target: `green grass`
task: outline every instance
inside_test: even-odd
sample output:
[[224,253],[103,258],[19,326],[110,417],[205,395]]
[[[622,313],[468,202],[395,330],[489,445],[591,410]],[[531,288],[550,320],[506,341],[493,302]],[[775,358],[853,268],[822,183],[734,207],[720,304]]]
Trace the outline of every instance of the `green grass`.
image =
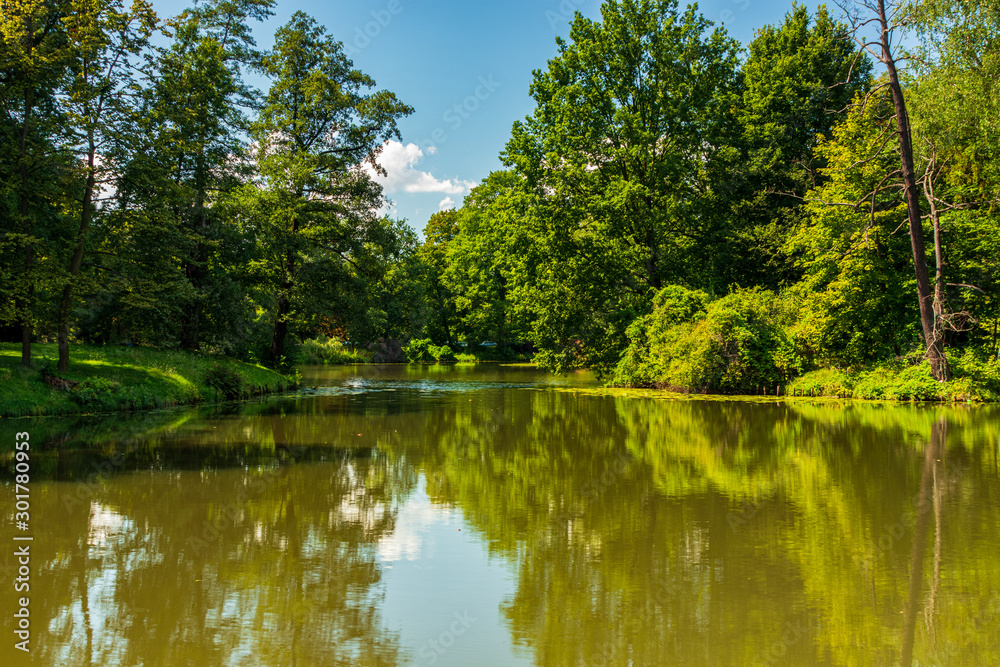
[[792,396],[853,398],[867,400],[962,402],[1000,402],[1000,363],[971,349],[964,352],[948,354],[953,378],[950,382],[940,383],[934,379],[928,362],[909,364],[900,361],[883,363],[872,368],[842,370],[827,368],[804,374],[788,384],[787,393]]
[[44,378],[54,373],[57,348],[54,344],[33,344],[33,362],[31,368],[20,367],[20,345],[0,343],[0,417],[15,417],[35,415],[56,415],[154,409],[189,404],[235,400],[282,391],[294,385],[293,380],[268,369],[230,359],[187,352],[118,347],[71,346],[69,372],[57,375],[75,385],[69,388],[53,388]]

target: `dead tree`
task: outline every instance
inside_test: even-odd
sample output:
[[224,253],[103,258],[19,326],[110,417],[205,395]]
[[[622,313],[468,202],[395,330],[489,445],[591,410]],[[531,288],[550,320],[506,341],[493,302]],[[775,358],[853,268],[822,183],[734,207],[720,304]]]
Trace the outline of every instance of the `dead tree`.
[[[905,98],[900,81],[897,66],[899,58],[895,55],[893,41],[899,29],[907,27],[903,17],[904,5],[890,3],[888,10],[885,0],[854,0],[853,4],[839,3],[850,23],[853,37],[859,45],[858,59],[866,53],[887,68],[887,81],[875,90],[889,88],[895,112],[895,131],[898,139],[901,167],[900,172],[906,205],[922,329],[927,352],[934,377],[940,381],[949,381],[950,373],[944,349],[944,337],[939,335],[935,314],[935,298],[931,287],[926,256],[920,201],[921,194],[917,182],[910,125]],[[867,39],[862,33],[872,25],[879,32],[876,39]],[[870,93],[865,102],[872,98]]]

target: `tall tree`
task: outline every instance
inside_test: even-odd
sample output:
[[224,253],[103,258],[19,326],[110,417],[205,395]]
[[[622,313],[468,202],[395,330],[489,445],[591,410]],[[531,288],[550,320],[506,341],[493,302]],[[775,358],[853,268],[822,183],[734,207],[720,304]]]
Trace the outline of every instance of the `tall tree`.
[[[912,51],[913,75],[908,86],[918,162],[923,163],[923,184],[933,225],[938,269],[935,284],[935,311],[943,326],[961,337],[969,329],[996,345],[996,326],[1000,318],[1000,256],[997,251],[1000,223],[995,206],[1000,198],[1000,29],[1000,4],[995,0],[960,1],[956,0],[921,0],[910,5],[910,18],[914,21],[921,43]],[[948,238],[948,257],[943,257],[942,238]],[[953,304],[956,310],[950,313],[946,305]]]
[[242,81],[242,68],[259,68],[260,57],[249,25],[251,21],[263,21],[272,14],[274,0],[209,0],[169,22],[175,36],[171,46],[161,54],[152,91],[154,96],[149,131],[158,135],[157,149],[175,198],[172,207],[180,225],[190,240],[181,251],[185,275],[191,286],[192,297],[184,304],[181,320],[181,345],[189,349],[199,349],[204,326],[204,304],[220,296],[218,282],[210,271],[221,237],[225,235],[224,222],[214,218],[211,209],[215,199],[240,183],[233,174],[244,151],[244,135],[248,127],[245,110],[258,104],[257,93]]
[[261,181],[248,187],[256,193],[259,229],[268,265],[277,284],[270,363],[279,364],[301,289],[299,277],[303,264],[323,256],[353,262],[352,255],[362,251],[368,237],[382,227],[377,212],[383,201],[380,188],[371,177],[371,170],[378,171],[377,157],[386,140],[399,137],[396,119],[413,111],[388,91],[366,92],[376,85],[374,80],[355,68],[344,54],[342,44],[334,40],[312,17],[297,11],[288,23],[276,32],[274,49],[263,58],[263,72],[273,80],[253,132]]
[[67,372],[69,365],[69,323],[73,302],[73,290],[82,265],[96,203],[95,198],[101,187],[110,185],[113,178],[112,166],[102,153],[125,129],[125,120],[133,110],[130,106],[130,91],[136,85],[131,69],[134,64],[130,59],[143,52],[156,26],[156,15],[145,0],[133,0],[131,8],[126,8],[122,0],[71,0],[72,11],[65,21],[69,44],[71,74],[64,102],[68,141],[79,150],[82,166],[83,191],[78,210],[78,227],[73,241],[67,276],[57,310],[58,371]]
[[469,194],[462,209],[456,214],[457,229],[447,248],[445,270],[441,278],[446,290],[452,295],[458,326],[465,339],[472,341],[491,339],[502,348],[522,336],[525,329],[515,302],[515,293],[528,283],[523,260],[531,261],[525,255],[521,228],[531,211],[519,204],[521,194],[516,175],[502,171],[492,173]]
[[[615,357],[625,346],[624,328],[638,312],[648,311],[653,294],[671,281],[718,288],[721,255],[716,252],[727,222],[725,193],[733,186],[732,169],[738,139],[734,114],[738,102],[737,44],[690,7],[681,13],[675,0],[609,0],[603,4],[601,22],[575,15],[568,41],[557,40],[559,52],[544,71],[535,71],[531,92],[537,105],[533,115],[515,125],[503,159],[526,179],[526,186],[542,196],[552,248],[552,276],[571,263],[580,282],[548,293],[553,341],[542,346],[587,351],[552,357],[598,363],[598,355]],[[613,365],[617,358],[602,360]]]
[[10,218],[4,221],[5,246],[18,246],[19,256],[17,268],[9,269],[12,318],[21,324],[22,363],[26,367],[30,365],[35,312],[36,247],[41,241],[41,226],[53,203],[48,187],[53,181],[52,166],[59,161],[55,149],[60,127],[55,92],[65,72],[66,60],[64,27],[62,21],[68,11],[66,3],[55,0],[3,0],[0,4],[0,104],[4,124],[11,133],[12,144],[5,153],[14,159],[8,174],[14,183],[11,196]]
[[443,341],[453,348],[455,343],[455,317],[454,296],[442,278],[448,267],[448,247],[458,232],[459,213],[454,210],[445,210],[432,215],[426,224],[424,232],[425,241],[420,247],[418,252],[426,271],[427,295],[430,299],[429,307],[432,314],[428,323],[427,336],[436,341]]
[[740,170],[746,181],[734,194],[733,218],[738,221],[725,250],[730,260],[728,282],[745,286],[760,285],[776,288],[799,277],[783,249],[784,241],[802,216],[801,200],[808,190],[819,185],[819,173],[824,165],[814,151],[821,138],[829,136],[841,110],[870,85],[871,62],[866,58],[859,63],[850,81],[844,84],[855,62],[855,47],[845,25],[833,19],[823,4],[812,17],[806,7],[796,4],[780,25],[767,25],[758,30],[749,46],[749,55],[742,68],[743,81],[742,104],[739,119],[743,129],[745,159]]
[[[928,271],[921,207],[921,194],[918,187],[911,129],[906,100],[897,63],[897,48],[900,27],[907,26],[906,7],[903,3],[888,3],[884,0],[855,0],[853,6],[842,5],[853,27],[855,39],[860,45],[859,57],[866,52],[885,67],[888,76],[883,86],[890,92],[894,110],[895,132],[897,136],[900,160],[900,173],[906,205],[921,324],[929,362],[936,380],[946,381],[951,377],[944,349],[944,338],[935,317],[934,298]],[[871,40],[862,34],[870,26],[874,26],[876,37]]]

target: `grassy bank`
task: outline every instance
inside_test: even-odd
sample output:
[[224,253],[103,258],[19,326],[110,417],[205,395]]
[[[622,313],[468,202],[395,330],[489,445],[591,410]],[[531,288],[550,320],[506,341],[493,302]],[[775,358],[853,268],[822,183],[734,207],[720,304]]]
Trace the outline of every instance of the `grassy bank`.
[[8,417],[154,409],[189,404],[235,400],[282,391],[294,384],[293,380],[265,368],[228,359],[187,352],[118,347],[98,347],[75,345],[71,348],[70,369],[66,374],[55,374],[56,345],[33,345],[33,367],[25,369],[20,366],[20,344],[0,344],[0,417]]
[[889,401],[967,403],[1000,403],[1000,364],[993,360],[978,359],[972,354],[960,355],[949,355],[952,374],[951,382],[939,382],[934,379],[929,363],[925,361],[917,363],[906,359],[885,362],[866,368],[823,368],[803,374],[787,382],[746,392],[696,389],[652,383],[609,388],[623,393],[612,395],[629,395],[686,397],[758,400],[800,398],[849,399],[867,401]]
[[803,375],[788,383],[787,394],[794,396],[834,397],[873,400],[959,402],[1000,402],[1000,365],[994,360],[975,359],[971,354],[961,355],[948,355],[953,376],[951,382],[939,382],[934,379],[929,363],[908,364],[901,362],[887,362],[871,368],[853,369],[819,369]]

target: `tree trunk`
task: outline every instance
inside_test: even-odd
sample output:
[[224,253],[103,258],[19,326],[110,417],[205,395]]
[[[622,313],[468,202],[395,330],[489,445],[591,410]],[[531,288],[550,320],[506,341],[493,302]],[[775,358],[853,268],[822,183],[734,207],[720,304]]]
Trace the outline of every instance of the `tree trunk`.
[[200,321],[203,308],[203,299],[202,292],[206,283],[208,250],[203,241],[207,236],[208,226],[206,207],[206,180],[204,160],[204,149],[203,145],[196,159],[196,190],[194,206],[196,241],[192,260],[186,263],[185,273],[196,293],[194,302],[189,305],[182,323],[181,342],[183,348],[197,351],[200,347]]
[[[25,81],[23,125],[22,123],[19,151],[19,168],[21,180],[19,199],[22,230],[26,237],[24,248],[24,268],[25,294],[20,300],[20,307],[15,309],[20,313],[22,332],[22,346],[21,365],[26,368],[31,366],[31,341],[32,333],[31,310],[34,287],[30,276],[34,257],[33,248],[29,239],[31,232],[29,191],[29,177],[27,161],[27,142],[33,106],[33,97],[29,82]],[[29,54],[31,46],[31,39],[29,35]]]
[[288,317],[291,311],[290,293],[294,283],[295,259],[291,249],[286,256],[286,264],[282,272],[282,278],[281,291],[279,295],[277,312],[275,321],[270,355],[271,359],[271,364],[274,368],[279,366],[288,330]]
[[905,102],[890,43],[890,30],[885,8],[885,0],[878,0],[878,7],[881,36],[882,59],[888,71],[896,118],[900,146],[903,183],[908,212],[909,230],[916,278],[919,307],[924,338],[934,377],[939,381],[946,381],[951,378],[942,340],[936,334],[933,300],[927,265],[922,223],[914,165],[911,134]]
[[57,330],[58,352],[57,372],[66,373],[69,368],[69,346],[68,342],[69,328],[69,320],[72,308],[72,296],[75,280],[80,270],[85,251],[87,234],[93,213],[93,194],[96,186],[95,165],[95,156],[96,150],[92,133],[89,139],[87,160],[88,172],[84,194],[79,228],[74,253],[71,260],[69,280],[64,288],[58,312]]
[[945,290],[945,274],[946,262],[944,256],[939,212],[935,195],[933,182],[936,159],[936,153],[931,159],[924,181],[925,196],[929,204],[933,226],[934,236],[936,270],[933,307],[935,319],[935,335],[943,341],[945,318],[948,311],[948,307]]
[[277,314],[274,326],[270,355],[271,366],[277,368],[280,363],[283,349],[288,330],[287,317],[290,311],[288,300],[284,292],[279,296]]

